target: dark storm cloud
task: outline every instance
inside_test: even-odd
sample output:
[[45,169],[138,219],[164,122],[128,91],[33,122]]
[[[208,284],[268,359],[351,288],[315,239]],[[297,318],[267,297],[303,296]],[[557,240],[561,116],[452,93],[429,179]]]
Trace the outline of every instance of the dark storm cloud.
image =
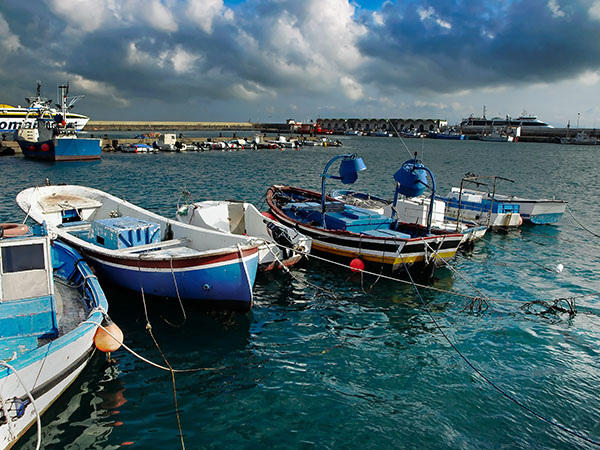
[[[0,50],[0,81],[4,87],[2,102],[22,103],[25,96],[32,94],[36,80],[42,80],[50,92],[67,77],[88,95],[85,112],[115,116],[108,108],[120,109],[123,115],[183,118],[189,110],[214,114],[220,107],[223,115],[239,111],[243,118],[263,105],[315,105],[312,110],[355,102],[357,110],[380,94],[415,92],[446,93],[469,89],[548,82],[570,78],[588,70],[597,70],[600,59],[600,21],[590,16],[591,1],[534,0],[530,1],[407,1],[385,2],[374,17],[371,11],[359,7],[353,19],[342,1],[247,0],[230,8],[217,4],[214,14],[201,19],[190,14],[187,1],[159,2],[131,0],[121,3],[64,0],[59,6],[73,5],[75,14],[59,10],[53,1],[41,2],[1,2],[0,13],[9,29],[0,29],[0,37],[16,36],[21,47]],[[153,4],[163,8],[162,15],[144,15],[142,9]]]
[[575,76],[587,70],[597,70],[600,66],[600,21],[591,18],[588,11],[592,4],[586,1],[552,2],[544,0],[500,2],[462,1],[397,2],[385,5],[381,12],[383,24],[379,26],[369,26],[369,32],[360,39],[359,47],[363,53],[373,58],[373,63],[366,66],[360,78],[386,89],[420,89],[438,92],[450,92],[464,89],[544,82],[552,82]]

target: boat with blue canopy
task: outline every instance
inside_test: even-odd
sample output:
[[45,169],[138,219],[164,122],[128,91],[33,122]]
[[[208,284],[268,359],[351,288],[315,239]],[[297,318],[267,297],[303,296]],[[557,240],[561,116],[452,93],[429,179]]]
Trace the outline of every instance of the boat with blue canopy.
[[[386,268],[393,273],[401,273],[411,268],[411,274],[424,278],[430,277],[436,267],[453,258],[463,237],[462,233],[431,230],[431,219],[426,226],[404,223],[395,218],[339,201],[325,193],[326,178],[336,179],[347,185],[356,181],[359,172],[366,168],[361,158],[354,154],[345,154],[333,157],[327,164],[323,172],[321,193],[290,186],[274,185],[267,190],[266,201],[273,215],[281,222],[296,229],[313,239],[312,250],[347,261],[357,259],[372,266]],[[407,173],[397,175],[401,178],[404,191],[418,195],[424,191],[429,172],[417,159],[405,162],[401,170]],[[341,159],[339,176],[328,175],[328,170],[332,164]]]

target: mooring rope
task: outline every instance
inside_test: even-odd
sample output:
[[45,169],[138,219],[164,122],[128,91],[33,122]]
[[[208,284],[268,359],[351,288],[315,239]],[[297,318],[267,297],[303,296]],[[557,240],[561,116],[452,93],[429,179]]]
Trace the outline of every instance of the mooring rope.
[[578,220],[575,216],[571,210],[567,203],[566,209],[569,213],[575,222],[583,229],[594,236],[595,237],[600,237],[600,235],[594,232],[589,229]]
[[515,404],[545,422],[565,432],[581,439],[596,446],[600,446],[600,441],[596,441],[555,421],[544,416],[523,403],[519,400],[505,391],[480,371],[458,348],[449,338],[438,323],[430,309],[422,297],[418,288],[414,282],[409,270],[405,264],[405,270],[411,281],[418,297],[420,301],[439,333],[443,336],[446,341],[470,368],[474,371],[486,382],[502,395]]
[[152,331],[152,327],[149,318],[143,287],[141,271],[141,253],[138,258],[138,269],[140,285],[140,290],[142,297],[146,321],[146,329],[149,333],[154,343],[165,363],[170,371],[173,389],[175,412],[179,431],[179,435],[182,448],[185,450],[185,446],[181,424],[178,406],[175,376],[173,369],[161,349]]
[[[5,367],[12,371],[15,375],[18,381],[21,385],[25,391],[31,403],[34,410],[36,416],[37,428],[37,439],[36,450],[39,450],[41,446],[41,427],[42,429],[40,414],[37,408],[33,397],[30,391],[27,387],[14,367],[6,362],[0,360],[0,365]],[[7,415],[6,416],[7,424],[12,419]]]

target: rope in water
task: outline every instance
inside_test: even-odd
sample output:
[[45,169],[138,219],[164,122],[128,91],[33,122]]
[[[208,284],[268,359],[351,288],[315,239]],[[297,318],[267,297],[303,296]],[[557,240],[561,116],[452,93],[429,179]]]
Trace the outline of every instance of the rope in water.
[[146,329],[149,333],[156,347],[168,368],[171,375],[171,378],[173,389],[175,412],[178,425],[180,440],[182,448],[185,450],[185,446],[178,406],[176,386],[174,371],[159,345],[152,331],[152,327],[149,319],[143,287],[141,271],[141,254],[138,259],[138,269],[140,285],[140,290],[142,298],[146,321]]
[[430,309],[422,297],[418,288],[414,282],[409,270],[404,263],[405,270],[411,281],[419,299],[436,328],[446,341],[470,368],[474,371],[486,382],[503,396],[517,405],[543,421],[571,435],[581,439],[596,446],[600,446],[600,442],[587,437],[558,423],[553,420],[547,418],[526,405],[516,398],[508,393],[486,376],[467,358],[463,354],[445,333],[434,317]]
[[594,236],[595,237],[600,237],[600,235],[594,232],[589,229],[578,220],[573,213],[568,205],[567,205],[566,209],[569,213],[575,222],[583,229]]

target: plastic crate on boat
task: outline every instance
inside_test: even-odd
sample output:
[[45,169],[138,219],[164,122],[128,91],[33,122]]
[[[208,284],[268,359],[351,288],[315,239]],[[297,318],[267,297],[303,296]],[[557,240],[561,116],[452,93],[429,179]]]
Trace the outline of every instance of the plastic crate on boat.
[[89,240],[94,243],[109,249],[115,249],[128,248],[147,244],[160,242],[161,238],[160,227],[158,224],[135,218],[124,216],[122,217],[96,220],[92,223],[90,231]]

